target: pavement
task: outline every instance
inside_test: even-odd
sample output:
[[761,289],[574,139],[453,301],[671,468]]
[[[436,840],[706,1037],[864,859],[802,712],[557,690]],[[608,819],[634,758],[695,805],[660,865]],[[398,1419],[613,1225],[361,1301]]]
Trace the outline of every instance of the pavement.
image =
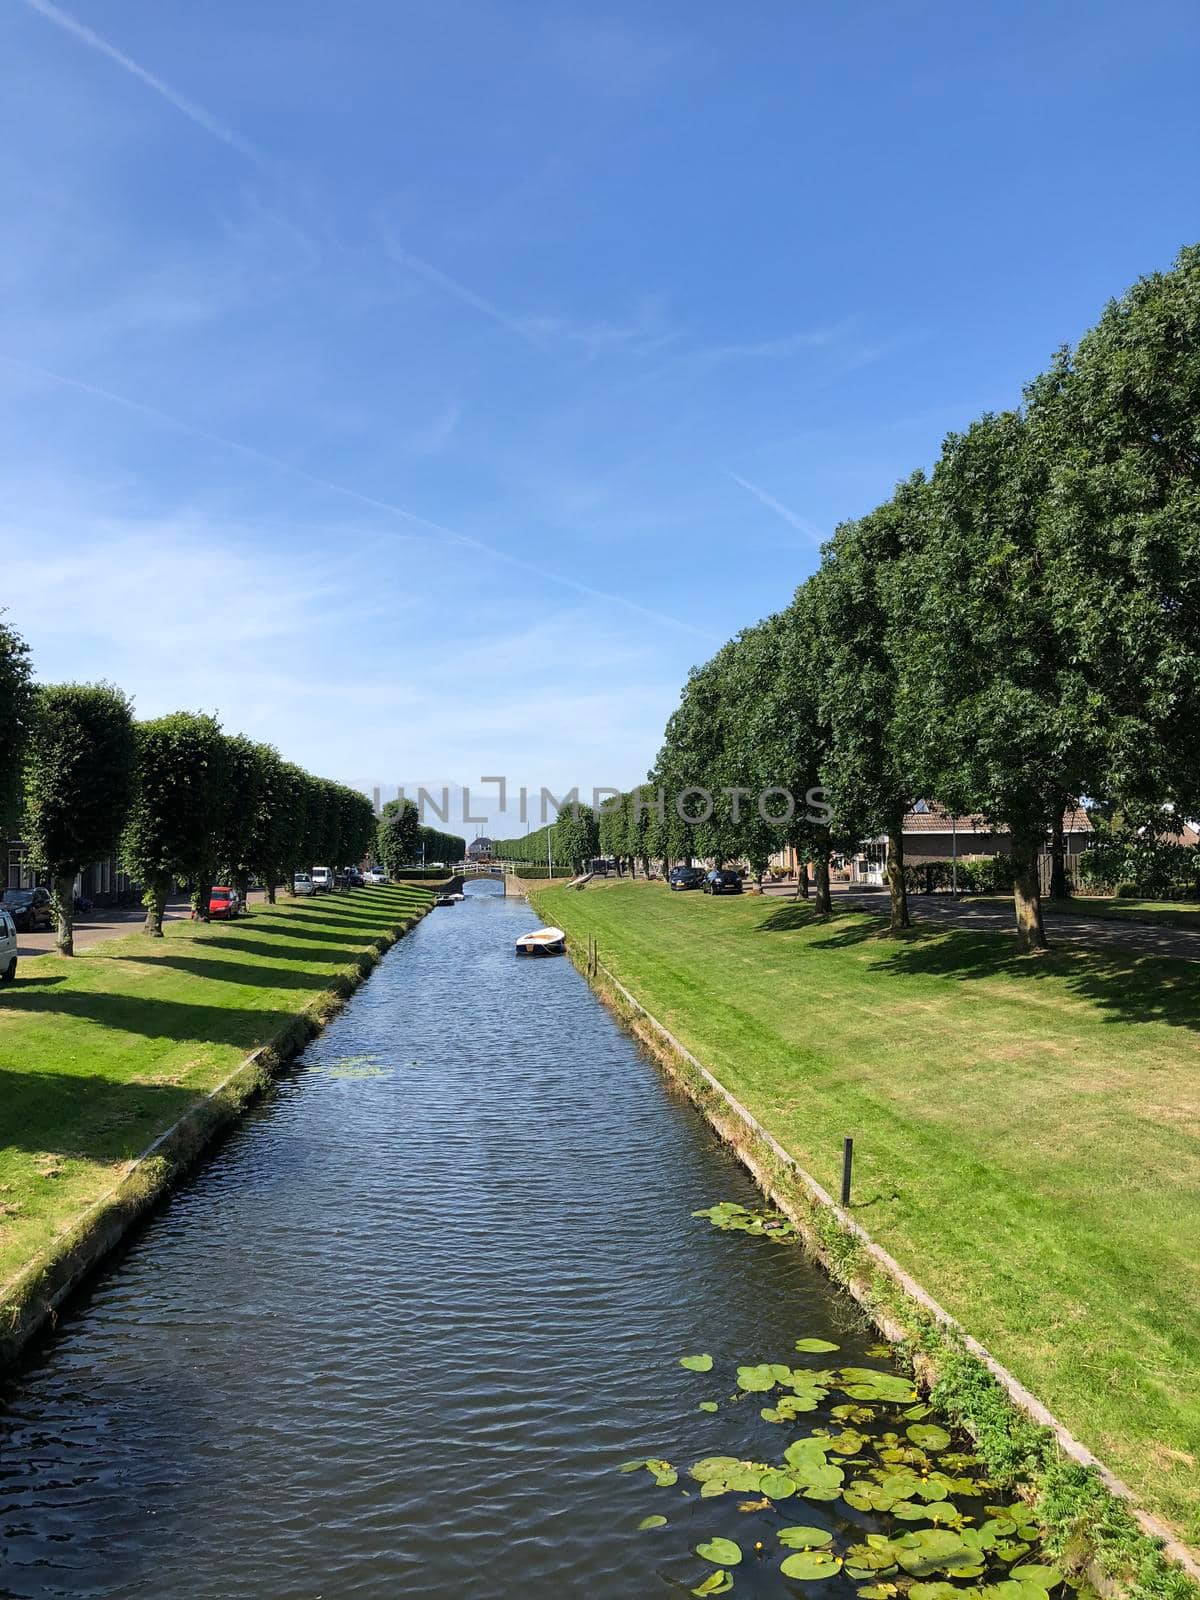
[[[1113,948],[1200,962],[1200,931],[1137,922],[1089,917],[1073,912],[1059,912],[1043,901],[1043,911],[1047,937],[1052,945],[1068,944],[1094,948]],[[1012,904],[976,903],[946,895],[909,895],[909,908],[913,922],[940,923],[1016,935]],[[847,906],[888,916],[888,891],[833,885],[834,898]],[[791,897],[795,892],[795,881],[787,884],[765,886],[764,894]]]
[[[74,926],[74,943],[77,952],[111,939],[123,937],[138,930],[145,921],[145,909],[140,906],[115,908],[97,908],[91,912],[77,915]],[[36,932],[18,933],[17,956],[24,959],[55,953],[55,930],[40,930]],[[163,922],[185,920],[190,917],[190,900],[186,897],[178,897],[168,901]],[[263,898],[263,891],[250,891],[250,903]]]

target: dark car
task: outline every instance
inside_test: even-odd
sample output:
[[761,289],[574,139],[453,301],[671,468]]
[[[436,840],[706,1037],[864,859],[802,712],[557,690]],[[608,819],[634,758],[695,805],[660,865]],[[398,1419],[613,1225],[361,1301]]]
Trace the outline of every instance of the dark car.
[[361,888],[365,887],[365,881],[362,873],[360,869],[356,867],[347,867],[345,877],[350,888]]
[[705,881],[705,875],[702,869],[690,867],[677,867],[671,870],[669,877],[669,886],[672,891],[681,891],[701,888]]
[[707,873],[703,885],[705,894],[740,894],[743,888],[741,875],[737,871],[716,869]]
[[32,932],[40,929],[51,929],[54,925],[54,916],[50,892],[44,888],[28,889],[8,889],[0,897],[0,902],[9,913],[18,932]]

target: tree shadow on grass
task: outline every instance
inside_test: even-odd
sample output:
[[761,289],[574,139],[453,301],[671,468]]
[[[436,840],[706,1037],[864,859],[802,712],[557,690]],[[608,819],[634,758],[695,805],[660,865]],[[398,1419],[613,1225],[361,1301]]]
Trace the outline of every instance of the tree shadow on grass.
[[915,920],[913,927],[895,936],[872,913],[824,918],[803,902],[790,902],[772,911],[759,926],[759,931],[771,933],[807,930],[817,935],[809,943],[810,949],[826,951],[873,944],[881,955],[873,970],[884,976],[945,978],[966,983],[983,980],[1058,984],[1114,1022],[1156,1022],[1200,1032],[1200,962],[1116,946],[1094,947],[1059,942],[1040,956],[1020,952],[1010,931]]
[[[325,964],[335,966],[352,963],[362,953],[362,949],[354,946],[285,944],[223,934],[199,941],[192,947],[198,956],[211,950],[236,952],[255,957],[262,961],[293,961]],[[146,959],[153,961],[160,958],[152,952]],[[172,947],[168,946],[168,952],[174,954]]]
[[981,981],[1059,985],[1073,996],[1088,1001],[1107,1020],[1115,1022],[1156,1022],[1200,1032],[1200,964],[1184,960],[1114,948],[1104,949],[1059,945],[1040,955],[1027,955],[1016,949],[1010,934],[944,927],[917,931],[903,942],[879,941],[890,948],[875,970],[886,975],[945,978],[966,983]]
[[276,1008],[261,1009],[190,1003],[145,996],[71,990],[55,991],[48,988],[10,988],[0,1001],[0,1016],[37,1015],[72,1017],[103,1027],[149,1038],[188,1043],[227,1043],[249,1051],[270,1037],[295,1017],[295,1011]]
[[[120,1082],[99,1075],[5,1070],[0,1070],[0,1094],[4,1102],[3,1143],[30,1153],[103,1161],[126,1160],[140,1153],[150,1139],[173,1124],[202,1097],[196,1090],[175,1085]],[[47,1182],[55,1175],[48,1171]]]
[[[148,964],[168,968],[221,983],[248,986],[262,990],[308,989],[321,990],[331,987],[332,975],[328,972],[310,972],[283,965],[262,965],[221,959],[219,955],[210,959],[203,955],[178,955],[171,952],[156,953],[148,958]],[[281,947],[268,951],[243,945],[251,953],[283,961],[288,959],[309,960],[324,958],[336,966],[349,965],[351,958],[348,953],[301,950],[290,956]],[[226,941],[206,941],[201,948],[206,952],[215,944]]]

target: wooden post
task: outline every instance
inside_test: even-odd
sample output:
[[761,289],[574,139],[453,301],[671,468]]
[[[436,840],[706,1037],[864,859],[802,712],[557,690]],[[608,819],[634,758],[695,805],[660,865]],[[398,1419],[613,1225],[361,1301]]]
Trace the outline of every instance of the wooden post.
[[841,1191],[840,1203],[843,1209],[849,1208],[851,1201],[851,1190],[853,1155],[853,1138],[845,1135],[843,1143],[843,1157]]

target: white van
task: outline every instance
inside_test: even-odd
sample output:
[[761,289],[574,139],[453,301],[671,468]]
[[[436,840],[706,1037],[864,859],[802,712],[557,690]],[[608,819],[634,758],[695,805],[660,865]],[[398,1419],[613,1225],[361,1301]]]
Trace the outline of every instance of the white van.
[[314,893],[331,893],[334,888],[334,874],[331,868],[323,866],[314,866],[311,872],[311,880]]
[[8,912],[0,907],[0,982],[6,983],[12,981],[17,971],[17,935],[15,925]]

